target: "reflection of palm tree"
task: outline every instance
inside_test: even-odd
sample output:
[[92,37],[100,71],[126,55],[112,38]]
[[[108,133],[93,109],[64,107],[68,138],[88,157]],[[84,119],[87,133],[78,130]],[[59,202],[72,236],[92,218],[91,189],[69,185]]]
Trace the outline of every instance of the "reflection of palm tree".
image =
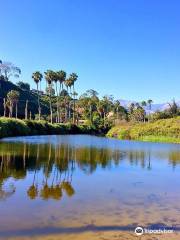
[[60,200],[62,196],[62,189],[60,185],[55,185],[57,186],[52,186],[50,189],[51,197],[55,200]]
[[40,195],[43,200],[47,200],[49,197],[49,191],[50,193],[48,185],[46,183],[41,190]]
[[150,170],[152,169],[151,164],[151,152],[149,150],[148,155],[148,165],[147,169]]
[[62,196],[62,190],[60,185],[57,185],[49,187],[46,183],[41,190],[41,191],[40,195],[43,200],[47,200],[51,198],[55,200],[60,200]]
[[72,196],[75,194],[75,191],[70,182],[65,181],[64,180],[61,184],[62,189],[66,192],[67,196],[71,197]]
[[27,194],[29,197],[29,198],[33,200],[34,199],[38,196],[38,189],[37,185],[35,185],[36,170],[36,168],[34,172],[33,182],[31,186],[29,188],[27,192]]
[[27,192],[27,194],[29,197],[29,198],[33,200],[34,199],[38,196],[38,189],[37,188],[33,183],[32,187],[31,185]]

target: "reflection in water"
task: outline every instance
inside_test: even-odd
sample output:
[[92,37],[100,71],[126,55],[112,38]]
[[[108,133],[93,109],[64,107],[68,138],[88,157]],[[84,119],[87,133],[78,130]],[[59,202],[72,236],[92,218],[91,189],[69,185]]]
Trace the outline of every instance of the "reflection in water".
[[[64,231],[64,233],[80,231],[97,231],[104,229],[130,230],[138,225],[147,227],[153,224],[164,224],[164,226],[170,226],[174,225],[175,229],[179,229],[180,215],[180,193],[179,189],[180,167],[180,152],[179,145],[171,144],[157,144],[115,140],[90,136],[69,136],[51,136],[27,137],[7,139],[0,143],[0,236],[28,235],[55,232],[59,233]],[[20,218],[21,224],[18,223]]]
[[[87,174],[92,174],[98,166],[102,168],[110,168],[113,163],[116,167],[124,160],[129,161],[130,165],[140,165],[143,169],[152,170],[151,155],[151,151],[136,150],[122,151],[120,149],[91,147],[87,146],[77,147],[67,144],[62,143],[58,145],[55,145],[51,143],[42,144],[20,143],[11,143],[5,142],[0,144],[0,199],[5,199],[11,196],[15,191],[15,185],[6,186],[6,181],[11,177],[15,179],[24,179],[29,171],[34,173],[32,184],[27,190],[27,196],[33,200],[39,197],[44,200],[52,199],[56,200],[60,200],[64,193],[69,197],[74,196],[75,191],[72,185],[72,179],[75,168],[77,167]],[[168,159],[174,168],[180,162],[180,151],[170,151],[168,154]],[[156,152],[155,156],[159,159],[164,158],[164,152]]]

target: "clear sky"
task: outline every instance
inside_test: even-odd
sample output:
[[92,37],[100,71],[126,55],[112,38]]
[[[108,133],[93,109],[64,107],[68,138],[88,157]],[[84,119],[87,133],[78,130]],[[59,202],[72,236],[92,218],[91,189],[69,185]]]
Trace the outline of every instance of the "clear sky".
[[173,99],[180,100],[180,0],[48,0],[0,0],[1,15],[0,18],[0,59],[10,61],[19,66],[22,70],[22,74],[21,79],[30,82],[33,87],[34,84],[31,77],[32,71],[39,70],[43,72],[47,69],[51,69],[56,70],[63,69],[69,72],[75,72],[79,75],[79,79],[77,83],[77,90],[81,93],[90,88],[96,89],[101,95],[108,94],[112,94],[117,98],[134,100],[138,101],[150,98],[157,102],[162,102]]

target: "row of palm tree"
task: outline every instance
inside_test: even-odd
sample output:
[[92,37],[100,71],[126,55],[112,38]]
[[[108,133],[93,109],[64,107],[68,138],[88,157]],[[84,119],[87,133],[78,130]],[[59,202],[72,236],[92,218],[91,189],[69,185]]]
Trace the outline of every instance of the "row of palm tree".
[[[75,82],[77,81],[78,77],[79,76],[75,73],[71,73],[68,78],[66,72],[62,70],[58,71],[46,70],[48,71],[44,72],[44,77],[46,81],[46,86],[50,89],[52,89],[53,84],[55,84],[56,99],[56,122],[60,123],[62,120],[61,114],[60,101],[61,94],[64,89],[64,85],[66,87],[68,95],[72,98],[73,96],[73,122],[75,122],[75,94],[76,96],[75,89]],[[33,78],[35,83],[36,83],[37,88],[38,102],[38,112],[39,120],[41,120],[41,109],[39,91],[39,86],[43,78],[43,74],[38,71],[37,71],[32,74],[32,78]],[[50,119],[51,123],[53,122],[52,97],[52,90],[48,91],[49,95],[50,115]],[[73,88],[73,93],[72,91]]]

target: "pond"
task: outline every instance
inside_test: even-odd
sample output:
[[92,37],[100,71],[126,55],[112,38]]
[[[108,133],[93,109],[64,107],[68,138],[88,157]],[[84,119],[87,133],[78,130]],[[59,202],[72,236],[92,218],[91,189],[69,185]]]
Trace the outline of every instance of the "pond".
[[133,232],[136,226],[153,227],[165,226],[180,231],[180,144],[167,144],[127,141],[122,141],[100,137],[84,135],[63,135],[61,136],[38,136],[9,138],[1,140],[0,145],[0,237],[4,239],[12,237],[43,236],[50,234],[59,234],[64,236],[82,234],[89,231],[94,232],[116,231]]

